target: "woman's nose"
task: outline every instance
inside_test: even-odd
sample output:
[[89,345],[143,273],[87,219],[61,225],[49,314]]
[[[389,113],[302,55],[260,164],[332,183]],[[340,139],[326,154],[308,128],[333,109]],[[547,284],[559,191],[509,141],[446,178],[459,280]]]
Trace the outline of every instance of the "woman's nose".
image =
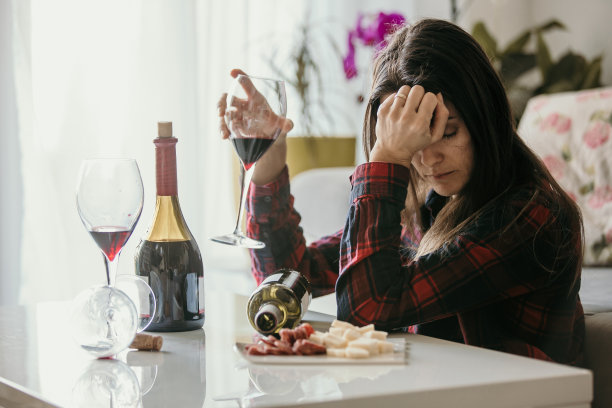
[[423,149],[419,152],[420,160],[422,164],[428,167],[432,167],[440,163],[443,159],[443,155],[441,151],[436,148],[435,144],[428,146]]

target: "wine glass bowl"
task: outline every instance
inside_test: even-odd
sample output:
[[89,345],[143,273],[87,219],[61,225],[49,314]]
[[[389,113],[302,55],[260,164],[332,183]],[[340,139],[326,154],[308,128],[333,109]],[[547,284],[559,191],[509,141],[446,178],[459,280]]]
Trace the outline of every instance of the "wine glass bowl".
[[286,112],[287,108],[284,82],[278,80],[241,75],[237,75],[232,90],[227,96],[227,108],[225,114],[225,121],[230,132],[229,138],[232,143],[244,169],[237,220],[234,231],[230,234],[210,238],[215,242],[247,248],[265,248],[265,243],[247,237],[241,230],[244,210],[249,186],[255,167],[256,162],[260,159],[280,135],[286,122]]
[[145,281],[138,276],[124,274],[120,274],[116,277],[115,284],[115,288],[124,292],[134,303],[138,318],[137,332],[140,332],[146,329],[150,324],[154,317],[157,305],[156,298],[152,289]]
[[123,350],[129,346],[138,328],[137,312],[133,301],[122,291],[107,285],[92,287],[79,293],[73,301],[71,306],[70,317],[72,336],[81,347],[98,358],[111,356]]
[[104,254],[107,267],[107,283],[113,287],[116,273],[116,261],[121,250],[129,238],[140,216],[143,206],[144,190],[138,166],[134,159],[89,159],[82,162],[77,189],[77,208],[81,219],[85,227]]

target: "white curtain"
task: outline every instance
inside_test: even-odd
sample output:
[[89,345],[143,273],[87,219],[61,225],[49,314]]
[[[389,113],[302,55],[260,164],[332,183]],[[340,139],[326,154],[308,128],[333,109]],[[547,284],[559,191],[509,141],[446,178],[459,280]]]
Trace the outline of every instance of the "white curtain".
[[[120,273],[133,273],[133,253],[151,218],[155,199],[153,139],[156,135],[156,121],[172,120],[179,142],[177,146],[179,195],[185,217],[200,246],[206,264],[231,248],[215,248],[207,242],[213,230],[231,229],[234,212],[228,194],[232,181],[228,157],[231,152],[218,141],[214,103],[228,70],[218,62],[228,49],[234,64],[244,64],[241,40],[243,25],[230,23],[244,20],[246,1],[233,1],[231,14],[216,10],[217,2],[145,0],[133,1],[32,0],[28,2],[18,0],[13,3],[17,27],[16,79],[24,188],[21,303],[53,299],[68,299],[89,285],[103,282],[104,272],[101,254],[82,226],[75,207],[74,189],[81,159],[95,156],[125,156],[137,158],[145,187],[145,205],[140,222],[120,258]],[[245,266],[246,256],[223,257],[234,261]],[[230,24],[236,29],[235,36],[227,36]]]
[[[262,57],[274,47],[287,48],[304,16],[304,6],[314,9],[313,17],[329,22],[343,51],[346,31],[356,18],[357,10],[366,11],[405,8],[399,0],[374,5],[346,0],[335,2],[302,0],[290,3],[280,0],[228,0],[224,1],[192,0],[12,0],[14,69],[23,188],[22,222],[20,303],[71,298],[88,286],[104,282],[104,269],[101,253],[82,225],[75,207],[75,185],[81,159],[97,156],[124,156],[137,158],[145,187],[145,206],[140,220],[119,261],[119,273],[133,273],[133,254],[151,219],[155,198],[153,140],[156,136],[156,121],[172,121],[179,141],[177,148],[179,192],[183,213],[202,251],[205,268],[222,268],[248,276],[249,263],[247,251],[211,243],[208,237],[232,231],[236,218],[235,197],[236,172],[231,145],[219,139],[216,100],[230,85],[229,69],[239,67],[258,75],[271,75],[272,71]],[[358,133],[361,118],[357,114],[355,121],[339,133]]]

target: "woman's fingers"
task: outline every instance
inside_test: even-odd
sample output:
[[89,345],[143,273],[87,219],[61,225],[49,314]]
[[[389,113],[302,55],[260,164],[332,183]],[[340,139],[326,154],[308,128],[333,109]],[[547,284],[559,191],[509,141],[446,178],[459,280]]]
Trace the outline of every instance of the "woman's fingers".
[[250,99],[258,95],[259,93],[256,88],[253,84],[249,77],[245,74],[243,75],[238,77],[238,80],[240,84],[244,90],[248,98]]
[[418,106],[417,110],[417,114],[422,115],[427,119],[431,120],[433,116],[434,111],[438,103],[437,97],[433,93],[429,92],[423,95]]
[[282,119],[281,130],[281,134],[285,134],[289,132],[293,128],[294,124],[293,124],[292,120],[285,118]]
[[251,106],[249,104],[253,104],[247,100],[233,96],[231,100],[230,105],[234,108],[238,110],[249,110]]
[[239,82],[245,91],[249,98],[256,95],[258,93],[257,90],[251,81],[248,76],[243,70],[239,69],[232,69],[229,74],[234,78],[236,78],[240,75],[242,75],[239,80]]
[[401,110],[407,103],[408,97],[411,91],[411,87],[406,85],[400,87],[396,93],[391,99],[393,109]]
[[248,75],[245,72],[240,69],[233,69],[230,71],[230,75],[233,77],[231,78],[235,78],[239,75]]
[[227,106],[227,93],[223,93],[217,103],[218,115],[220,117],[224,117]]
[[438,93],[435,97],[436,98],[436,102],[433,119],[431,125],[432,143],[442,139],[445,130],[449,115],[449,111],[444,102],[442,94]]
[[424,88],[420,85],[416,85],[411,88],[407,96],[406,104],[404,106],[405,109],[409,109],[410,112],[417,112],[424,96],[425,92]]
[[219,130],[221,134],[223,139],[229,138],[230,132],[227,126],[225,121],[225,117],[227,105],[227,94],[223,93],[220,98],[217,104],[219,120]]
[[388,97],[382,102],[381,102],[378,108],[377,112],[377,116],[380,117],[386,115],[386,114],[390,109],[394,102],[394,97]]

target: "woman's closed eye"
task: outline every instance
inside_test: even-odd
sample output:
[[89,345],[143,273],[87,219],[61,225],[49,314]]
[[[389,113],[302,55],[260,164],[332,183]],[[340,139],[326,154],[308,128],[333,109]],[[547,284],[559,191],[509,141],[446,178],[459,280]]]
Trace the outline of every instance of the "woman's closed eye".
[[443,134],[443,137],[446,138],[450,138],[454,136],[454,134],[455,136],[457,132],[455,129],[454,131],[446,133]]

